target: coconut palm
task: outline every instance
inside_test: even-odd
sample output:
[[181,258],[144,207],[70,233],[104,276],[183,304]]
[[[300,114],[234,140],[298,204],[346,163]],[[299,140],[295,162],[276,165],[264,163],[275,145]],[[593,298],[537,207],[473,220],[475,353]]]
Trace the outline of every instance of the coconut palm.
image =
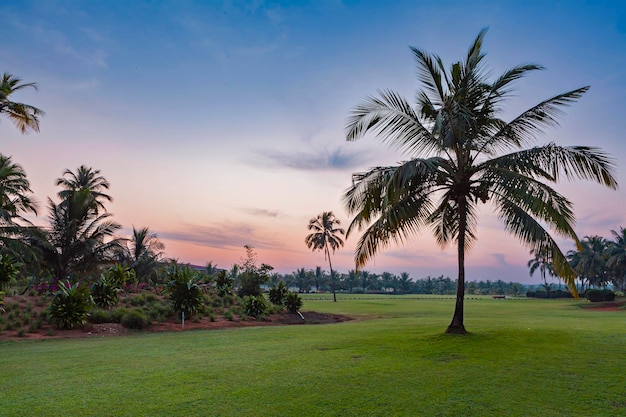
[[86,189],[81,189],[68,195],[58,204],[49,199],[49,227],[46,239],[36,244],[42,252],[49,269],[55,276],[64,278],[74,273],[86,274],[95,272],[102,264],[112,262],[115,254],[119,249],[121,239],[113,237],[121,225],[110,220],[111,213],[98,214],[94,208],[94,196]]
[[37,214],[36,202],[31,196],[30,184],[22,167],[12,161],[10,157],[0,155],[0,251],[8,254],[23,263],[34,265],[36,260],[36,254],[28,244],[28,240],[38,235],[42,232],[23,216],[30,213]]
[[21,133],[25,133],[30,130],[39,132],[39,117],[45,114],[43,111],[33,106],[22,103],[14,102],[10,99],[13,93],[22,89],[29,88],[37,89],[36,83],[22,83],[22,80],[8,73],[4,73],[0,82],[0,114],[6,116],[14,123]]
[[163,243],[159,241],[157,234],[150,232],[149,228],[145,227],[138,229],[133,226],[133,232],[132,237],[125,242],[126,244],[121,246],[121,248],[117,255],[118,261],[134,270],[136,278],[139,282],[144,282],[156,276],[156,272],[160,263],[163,259],[163,251],[165,247]]
[[336,286],[333,277],[333,271],[330,253],[331,249],[333,253],[344,244],[342,237],[345,233],[344,229],[339,227],[341,221],[336,218],[333,211],[320,213],[317,217],[310,220],[308,225],[308,229],[314,232],[306,236],[305,240],[306,246],[314,251],[319,250],[324,251],[325,257],[329,262],[330,270],[331,283],[334,301],[336,302]]
[[60,199],[64,200],[72,193],[81,189],[87,189],[93,198],[92,200],[96,213],[100,210],[106,211],[103,200],[110,203],[114,199],[103,191],[108,190],[110,186],[109,182],[100,174],[100,170],[96,170],[82,165],[74,172],[68,169],[64,171],[63,176],[56,180],[56,185],[64,187],[57,195]]
[[343,195],[345,206],[354,217],[347,232],[363,231],[355,250],[356,267],[361,268],[380,251],[395,243],[402,243],[427,228],[431,228],[440,246],[456,243],[458,260],[458,283],[454,315],[446,332],[464,333],[465,254],[475,243],[479,205],[489,202],[506,229],[530,249],[549,253],[556,274],[564,278],[575,294],[575,274],[551,233],[578,241],[573,228],[574,218],[571,202],[548,185],[563,178],[591,180],[616,189],[612,160],[597,148],[582,146],[565,147],[554,144],[525,148],[545,128],[556,125],[561,109],[580,98],[589,88],[583,87],[544,100],[508,122],[498,117],[504,101],[511,94],[513,83],[530,72],[542,69],[539,65],[529,64],[517,65],[491,81],[482,48],[485,29],[475,39],[463,61],[455,62],[447,73],[441,58],[411,47],[416,60],[419,78],[424,87],[418,94],[415,108],[397,93],[390,91],[379,92],[379,97],[369,97],[353,110],[347,124],[346,140],[353,141],[371,133],[404,152],[409,159],[395,166],[375,167],[366,172],[353,174],[353,184]]
[[533,276],[535,271],[539,270],[543,285],[546,290],[547,297],[550,298],[550,294],[551,286],[547,284],[546,272],[551,278],[555,275],[551,260],[548,253],[542,252],[538,252],[531,248],[530,255],[535,256],[526,263],[529,268],[529,273],[531,277]]
[[606,250],[606,264],[613,272],[613,282],[616,288],[621,288],[623,291],[626,286],[626,228],[621,227],[619,231],[611,230],[615,240],[608,242]]
[[30,188],[30,184],[23,169],[20,165],[13,163],[10,156],[0,155],[0,220],[7,222],[12,222],[16,218],[21,218],[22,214],[30,213],[37,214],[36,205],[30,195],[32,191]]
[[605,256],[605,252],[609,243],[603,237],[597,236],[585,236],[580,242],[580,248],[576,251],[569,251],[568,255],[571,265],[582,282],[584,290],[585,280],[589,285],[600,286],[604,286],[608,282],[607,263]]

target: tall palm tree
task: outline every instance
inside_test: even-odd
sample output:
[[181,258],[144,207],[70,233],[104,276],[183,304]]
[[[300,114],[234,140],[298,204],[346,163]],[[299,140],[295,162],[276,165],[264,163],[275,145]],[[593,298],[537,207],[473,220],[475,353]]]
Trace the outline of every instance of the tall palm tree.
[[417,63],[418,75],[425,88],[418,92],[416,109],[394,91],[381,91],[378,97],[369,97],[353,110],[347,124],[346,139],[353,142],[370,132],[404,152],[409,159],[396,166],[376,167],[366,172],[353,174],[353,184],[343,195],[345,206],[354,217],[348,229],[348,236],[356,230],[364,230],[356,247],[355,260],[357,268],[361,268],[378,252],[393,243],[402,243],[427,228],[432,229],[438,243],[443,247],[455,242],[458,256],[458,283],[454,315],[446,332],[466,333],[464,326],[465,254],[475,243],[479,204],[489,201],[505,228],[529,248],[550,253],[555,273],[564,278],[575,294],[575,274],[549,231],[578,241],[573,228],[574,218],[571,202],[548,185],[562,178],[591,180],[617,189],[611,158],[597,148],[582,146],[563,147],[553,143],[525,149],[544,128],[556,125],[561,109],[581,97],[589,88],[585,87],[557,95],[541,102],[508,122],[498,118],[502,105],[512,91],[512,84],[529,72],[543,68],[533,64],[518,65],[490,81],[481,46],[486,32],[482,30],[471,45],[464,60],[454,63],[447,73],[441,58],[411,47]]
[[58,197],[63,200],[67,198],[72,193],[78,190],[84,189],[88,190],[92,197],[93,207],[97,211],[102,210],[106,211],[103,200],[110,203],[114,199],[103,191],[108,190],[110,186],[109,182],[104,177],[100,175],[100,171],[82,165],[74,172],[66,168],[61,178],[56,179],[56,185],[64,187],[58,193]]
[[110,220],[111,213],[98,213],[94,208],[94,196],[86,189],[81,189],[68,195],[58,204],[49,199],[49,221],[50,225],[46,239],[37,244],[43,255],[48,267],[57,277],[64,278],[74,273],[85,274],[93,273],[104,263],[112,262],[115,254],[119,249],[120,239],[113,236],[121,226]]
[[33,106],[22,103],[10,101],[12,94],[20,90],[27,88],[37,89],[36,83],[22,83],[22,80],[8,73],[4,73],[0,82],[0,115],[5,115],[14,123],[21,133],[25,133],[30,130],[39,132],[39,117],[45,114],[43,111]]
[[325,257],[329,262],[330,270],[331,283],[334,301],[336,302],[336,286],[333,277],[333,271],[330,253],[331,249],[333,253],[344,244],[342,237],[345,233],[344,229],[339,227],[341,221],[336,218],[333,211],[320,213],[317,217],[310,220],[308,225],[308,229],[314,232],[306,236],[305,241],[307,247],[313,250],[320,250],[324,251]]

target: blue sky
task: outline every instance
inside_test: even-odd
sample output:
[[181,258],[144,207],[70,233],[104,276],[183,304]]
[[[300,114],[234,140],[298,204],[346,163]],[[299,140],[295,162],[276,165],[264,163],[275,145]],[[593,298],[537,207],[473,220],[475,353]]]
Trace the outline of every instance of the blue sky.
[[[547,67],[521,80],[502,117],[509,119],[545,98],[588,84],[592,89],[565,113],[560,126],[536,141],[599,146],[614,156],[618,165],[618,180],[624,185],[623,108],[626,101],[626,8],[622,2],[466,1],[322,1],[278,1],[17,1],[0,4],[3,70],[39,85],[39,91],[25,91],[15,98],[46,110],[39,134],[20,135],[7,119],[0,120],[1,150],[25,168],[41,206],[39,222],[45,222],[47,197],[57,193],[53,182],[66,168],[74,169],[83,164],[99,169],[111,183],[114,202],[109,208],[126,233],[133,227],[148,226],[164,240],[168,256],[199,264],[211,261],[227,268],[244,255],[243,244],[255,245],[261,259],[285,274],[303,266],[326,265],[322,253],[311,253],[304,244],[308,219],[329,209],[347,224],[350,219],[339,202],[353,172],[403,159],[372,137],[347,144],[343,129],[351,109],[379,89],[393,89],[412,100],[419,87],[409,45],[439,54],[447,65],[461,58],[480,29],[489,26],[484,48],[494,76],[519,63],[532,62]],[[528,250],[504,233],[487,205],[479,223],[479,242],[467,258],[468,279],[500,279],[528,282]],[[624,193],[587,183],[561,184],[562,191],[574,202],[579,236],[599,234],[609,238],[611,230],[626,224]],[[454,249],[441,250],[427,233],[409,244],[382,252],[367,269],[374,272],[409,272],[414,278],[440,274],[456,276]],[[345,272],[351,268],[355,236],[335,256],[335,264]]]

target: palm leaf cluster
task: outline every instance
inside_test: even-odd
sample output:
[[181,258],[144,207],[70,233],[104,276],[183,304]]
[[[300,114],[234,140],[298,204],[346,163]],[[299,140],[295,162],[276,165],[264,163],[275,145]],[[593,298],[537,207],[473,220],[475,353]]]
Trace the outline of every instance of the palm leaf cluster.
[[581,250],[573,251],[569,251],[567,255],[570,262],[582,283],[583,290],[591,286],[598,287],[605,287],[610,283],[615,288],[623,290],[626,289],[626,228],[620,228],[618,231],[610,230],[614,240],[609,240],[599,236],[585,236],[580,242]]
[[447,71],[439,56],[412,48],[422,86],[415,107],[394,91],[381,91],[354,108],[348,120],[346,131],[347,140],[354,141],[370,133],[405,154],[408,158],[398,165],[377,167],[353,175],[353,183],[343,195],[345,207],[354,216],[346,234],[362,231],[355,253],[356,267],[361,268],[380,251],[392,244],[403,243],[430,228],[442,248],[452,243],[457,245],[459,269],[457,308],[450,330],[458,329],[463,333],[462,304],[465,277],[464,266],[465,252],[476,242],[479,205],[489,202],[506,230],[535,252],[548,254],[556,274],[564,279],[575,293],[576,274],[555,241],[556,236],[578,241],[574,229],[575,219],[571,202],[552,187],[561,179],[582,179],[597,182],[611,188],[617,188],[612,159],[598,148],[583,146],[560,146],[554,143],[529,147],[546,128],[556,126],[564,108],[580,98],[590,87],[584,87],[560,94],[541,102],[507,122],[500,117],[502,107],[513,91],[513,84],[528,73],[542,69],[540,65],[526,64],[513,67],[494,79],[490,78],[482,47],[485,33],[483,29],[472,43],[464,59],[455,63]]
[[30,105],[12,101],[11,96],[18,91],[27,88],[37,89],[36,83],[22,83],[22,80],[9,73],[4,73],[0,81],[0,114],[9,118],[22,133],[32,130],[38,132],[39,130],[39,118],[45,114],[42,110]]

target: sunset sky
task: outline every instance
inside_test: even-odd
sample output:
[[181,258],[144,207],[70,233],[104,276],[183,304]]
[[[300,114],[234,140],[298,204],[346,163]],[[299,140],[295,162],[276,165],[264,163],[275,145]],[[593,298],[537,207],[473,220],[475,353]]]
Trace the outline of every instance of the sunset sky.
[[[579,237],[597,234],[609,238],[611,230],[626,225],[624,121],[626,114],[626,3],[619,1],[351,1],[329,0],[293,1],[65,1],[44,0],[0,2],[1,70],[38,84],[39,91],[23,91],[12,98],[44,109],[40,133],[20,134],[7,118],[0,119],[0,151],[24,167],[40,206],[38,224],[46,225],[47,198],[56,196],[55,178],[84,164],[99,170],[110,182],[114,202],[107,207],[128,237],[133,227],[149,227],[165,243],[167,256],[202,266],[209,261],[227,269],[242,258],[246,244],[256,247],[260,261],[274,266],[278,272],[289,273],[300,267],[328,266],[321,252],[311,252],[304,244],[309,219],[324,211],[333,211],[346,227],[350,220],[341,203],[341,194],[351,183],[351,174],[376,165],[392,164],[405,158],[372,137],[346,143],[344,129],[350,110],[379,89],[394,89],[412,102],[419,85],[409,45],[440,55],[447,66],[462,58],[481,28],[489,27],[484,47],[494,77],[517,64],[531,62],[547,67],[518,82],[516,94],[507,104],[502,117],[508,120],[542,100],[588,84],[592,88],[579,102],[567,109],[559,127],[536,139],[538,145],[550,142],[599,146],[616,158],[621,189],[616,192],[591,183],[563,183],[558,189],[574,202]],[[528,250],[505,232],[487,203],[479,220],[478,243],[466,258],[468,280],[540,281],[527,273]],[[440,249],[428,232],[404,246],[394,246],[378,255],[366,269],[372,272],[409,272],[414,279],[442,274],[456,278],[455,248]],[[354,234],[333,257],[333,263],[342,273],[353,267]],[[571,242],[562,241],[564,251],[574,248]]]

